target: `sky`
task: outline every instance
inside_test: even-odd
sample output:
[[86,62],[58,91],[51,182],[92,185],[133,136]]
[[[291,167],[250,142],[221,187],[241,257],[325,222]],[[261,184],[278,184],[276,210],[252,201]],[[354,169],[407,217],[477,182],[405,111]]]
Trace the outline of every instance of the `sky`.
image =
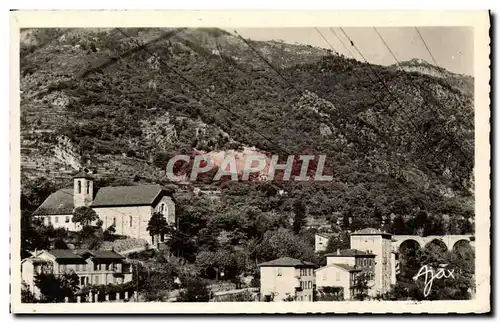
[[[474,76],[474,56],[473,27],[418,27],[421,34],[438,65],[452,72]],[[307,44],[318,47],[331,48],[322,36],[323,35],[337,52],[341,53],[348,57],[352,57],[350,53],[346,50],[333,31],[328,28],[318,28],[321,34],[314,28],[239,28],[235,29],[241,36],[255,40],[282,40],[287,43],[296,43]],[[377,27],[377,29],[396,57],[400,61],[404,61],[419,57],[436,66],[414,27]],[[368,27],[347,27],[343,29],[362,54],[369,62],[382,65],[388,65],[395,64],[395,60],[387,49],[374,28]],[[360,55],[345,36],[340,28],[334,27],[335,32],[356,59],[363,61]]]

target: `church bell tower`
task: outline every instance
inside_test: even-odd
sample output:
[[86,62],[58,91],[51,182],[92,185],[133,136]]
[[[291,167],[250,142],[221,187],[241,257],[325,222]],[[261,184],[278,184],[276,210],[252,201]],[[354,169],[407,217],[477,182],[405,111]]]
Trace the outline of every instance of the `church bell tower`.
[[93,197],[93,177],[89,174],[82,170],[77,174],[73,177],[74,181],[74,190],[73,194],[74,198],[74,206],[75,208],[83,206],[88,206],[92,203]]

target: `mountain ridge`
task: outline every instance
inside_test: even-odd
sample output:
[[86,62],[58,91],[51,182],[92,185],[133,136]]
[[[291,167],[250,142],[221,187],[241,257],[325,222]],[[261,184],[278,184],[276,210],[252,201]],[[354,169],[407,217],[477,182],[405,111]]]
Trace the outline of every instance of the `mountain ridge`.
[[[334,182],[323,185],[341,200],[352,200],[341,195],[347,188],[354,197],[373,189],[395,203],[394,187],[403,187],[408,197],[422,191],[427,195],[436,193],[435,201],[473,195],[473,159],[474,141],[472,93],[461,84],[436,76],[397,70],[391,67],[362,63],[320,48],[282,43],[249,41],[282,75],[277,74],[239,38],[217,29],[124,29],[126,36],[116,30],[49,30],[32,32],[36,41],[23,42],[21,50],[21,108],[23,175],[34,178],[44,176],[54,178],[72,168],[53,158],[53,150],[61,136],[65,136],[81,157],[81,165],[96,169],[105,176],[120,174],[123,179],[167,183],[164,170],[168,158],[178,153],[191,153],[194,149],[215,152],[253,146],[268,154],[288,152],[296,155],[302,153],[331,155]],[[376,200],[371,196],[359,208],[365,209]],[[195,84],[195,88],[174,72],[173,68]],[[31,169],[24,166],[31,163],[43,164]],[[441,209],[433,201],[430,209]]]

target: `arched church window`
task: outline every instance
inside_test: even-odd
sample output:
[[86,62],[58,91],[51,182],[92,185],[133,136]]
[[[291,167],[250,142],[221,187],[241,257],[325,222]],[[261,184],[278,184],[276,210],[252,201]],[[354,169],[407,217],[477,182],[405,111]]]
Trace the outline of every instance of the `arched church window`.
[[113,226],[116,226],[116,217],[113,217]]
[[90,194],[90,183],[88,180],[86,183],[86,193],[89,194]]
[[78,192],[80,195],[81,191],[81,181],[78,181]]
[[133,219],[132,216],[129,216],[129,221],[130,227],[132,227],[132,223]]

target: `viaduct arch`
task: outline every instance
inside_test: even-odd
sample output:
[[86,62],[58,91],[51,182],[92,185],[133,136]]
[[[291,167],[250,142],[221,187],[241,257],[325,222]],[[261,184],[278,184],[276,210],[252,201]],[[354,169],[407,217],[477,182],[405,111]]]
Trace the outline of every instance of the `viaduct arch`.
[[425,248],[427,245],[435,240],[443,243],[449,251],[453,250],[453,249],[457,243],[463,241],[469,243],[472,248],[476,247],[475,246],[475,242],[474,235],[459,235],[429,236],[424,237],[412,235],[392,235],[392,246],[394,251],[398,252],[400,247],[404,242],[411,241],[415,241],[421,248]]

